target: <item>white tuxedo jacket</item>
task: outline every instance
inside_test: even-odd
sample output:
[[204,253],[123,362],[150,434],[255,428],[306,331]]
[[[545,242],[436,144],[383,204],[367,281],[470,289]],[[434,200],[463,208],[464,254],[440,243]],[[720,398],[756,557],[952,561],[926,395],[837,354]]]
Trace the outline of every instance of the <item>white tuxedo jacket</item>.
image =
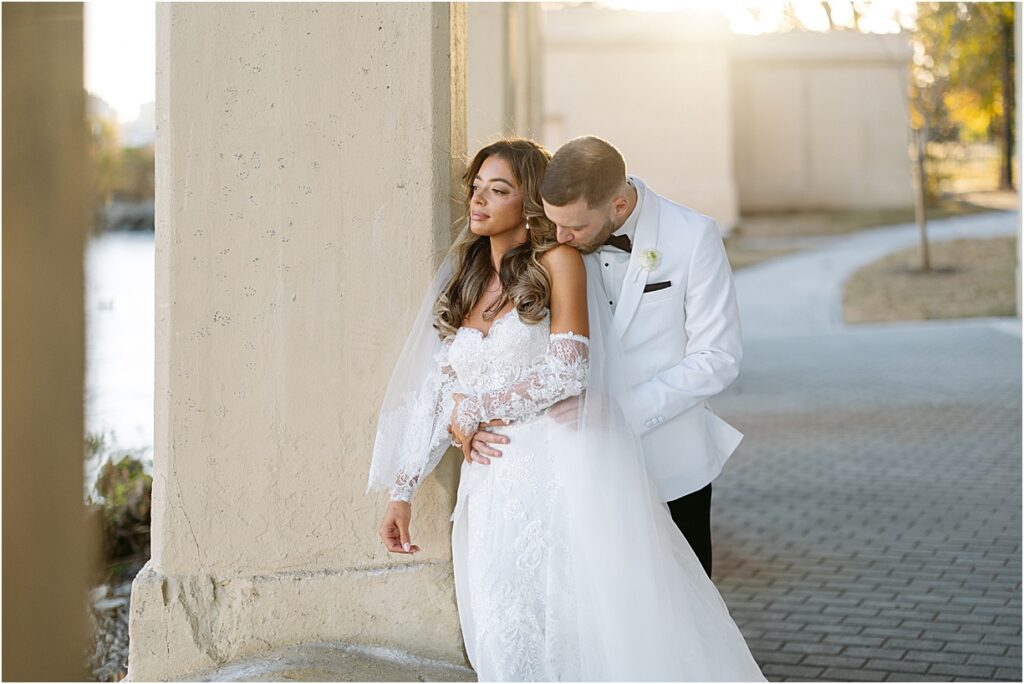
[[[663,500],[670,501],[702,488],[715,478],[744,435],[712,412],[706,400],[724,390],[738,375],[742,354],[741,329],[733,277],[718,227],[712,218],[662,197],[630,175],[638,190],[646,193],[637,222],[630,259],[614,315],[614,327],[621,340],[627,366],[626,376],[631,388],[619,402],[628,421],[642,440],[647,466]],[[657,250],[661,260],[651,272],[643,268],[645,251]],[[596,252],[584,257],[600,260]]]

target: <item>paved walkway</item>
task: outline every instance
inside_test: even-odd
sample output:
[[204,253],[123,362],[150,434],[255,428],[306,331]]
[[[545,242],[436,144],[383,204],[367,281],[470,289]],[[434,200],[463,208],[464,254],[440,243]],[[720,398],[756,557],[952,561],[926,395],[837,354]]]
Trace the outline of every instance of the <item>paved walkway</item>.
[[[886,255],[918,244],[917,225],[908,224],[867,230],[847,235],[813,238],[821,246],[813,250],[778,258],[740,270],[736,278],[745,338],[808,333],[836,332],[845,328],[842,313],[842,285],[856,270]],[[1017,235],[1018,212],[993,212],[963,217],[931,221],[928,227],[929,240],[942,241],[965,237],[988,237]]]
[[[737,273],[746,338],[744,371],[728,391],[710,403],[746,436],[715,484],[713,506],[714,578],[769,680],[894,681],[1021,680],[1021,338],[1017,318],[845,327],[830,316],[840,280],[861,264],[903,246],[900,229],[882,229],[844,239],[849,253],[837,244]],[[951,222],[942,236],[1007,233],[1006,215],[991,215],[967,222]]]

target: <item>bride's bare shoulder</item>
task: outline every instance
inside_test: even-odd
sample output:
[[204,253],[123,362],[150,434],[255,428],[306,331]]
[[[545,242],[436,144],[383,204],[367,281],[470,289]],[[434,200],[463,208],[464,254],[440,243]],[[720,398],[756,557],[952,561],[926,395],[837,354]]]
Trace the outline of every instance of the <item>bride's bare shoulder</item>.
[[566,244],[559,244],[539,255],[538,260],[549,272],[553,278],[561,274],[572,276],[586,272],[582,254],[576,248]]
[[550,304],[552,333],[571,332],[583,335],[589,335],[586,284],[586,270],[582,255],[576,248],[565,244],[560,244],[537,258],[548,272],[551,283]]

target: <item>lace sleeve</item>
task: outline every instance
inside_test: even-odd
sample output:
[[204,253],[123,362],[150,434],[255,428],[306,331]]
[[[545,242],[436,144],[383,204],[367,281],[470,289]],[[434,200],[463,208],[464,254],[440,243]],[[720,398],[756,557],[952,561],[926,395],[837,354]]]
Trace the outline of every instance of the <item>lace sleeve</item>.
[[[397,446],[401,451],[401,461],[389,490],[391,500],[411,501],[416,490],[426,476],[437,466],[451,442],[447,430],[454,405],[453,395],[459,388],[457,375],[449,364],[447,352],[451,342],[450,337],[445,343],[444,349],[437,355],[436,364],[420,392],[406,400],[401,411],[396,416],[404,424],[393,424],[392,429],[397,433],[407,432],[420,433],[422,437]],[[427,444],[426,449],[412,447],[420,444]]]
[[460,404],[456,420],[464,435],[476,432],[479,424],[496,419],[508,421],[519,420],[538,415],[555,403],[568,397],[580,394],[586,386],[589,364],[589,338],[568,331],[567,333],[551,333],[546,355],[528,367],[511,383],[505,387],[490,392],[469,394]]

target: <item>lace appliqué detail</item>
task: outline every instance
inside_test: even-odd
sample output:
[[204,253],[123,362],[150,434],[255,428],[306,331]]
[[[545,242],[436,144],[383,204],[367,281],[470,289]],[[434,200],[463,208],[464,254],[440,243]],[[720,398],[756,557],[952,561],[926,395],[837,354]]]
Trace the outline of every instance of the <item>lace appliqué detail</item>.
[[480,423],[498,419],[508,422],[526,420],[536,417],[558,401],[582,393],[586,386],[589,364],[589,341],[587,337],[571,332],[550,334],[546,353],[528,365],[520,363],[512,366],[516,373],[499,387],[488,391],[478,391],[466,397],[459,405],[456,421],[463,434],[473,434]]
[[[459,389],[458,376],[448,361],[448,354],[453,338],[447,338],[444,349],[436,355],[437,366],[425,382],[420,392],[406,396],[401,409],[393,415],[383,418],[382,431],[393,430],[392,434],[407,434],[408,442],[397,451],[402,454],[402,463],[390,488],[390,500],[410,501],[421,482],[438,464],[450,443],[447,429],[454,406],[453,394]],[[407,421],[405,425],[398,425],[399,421]]]

